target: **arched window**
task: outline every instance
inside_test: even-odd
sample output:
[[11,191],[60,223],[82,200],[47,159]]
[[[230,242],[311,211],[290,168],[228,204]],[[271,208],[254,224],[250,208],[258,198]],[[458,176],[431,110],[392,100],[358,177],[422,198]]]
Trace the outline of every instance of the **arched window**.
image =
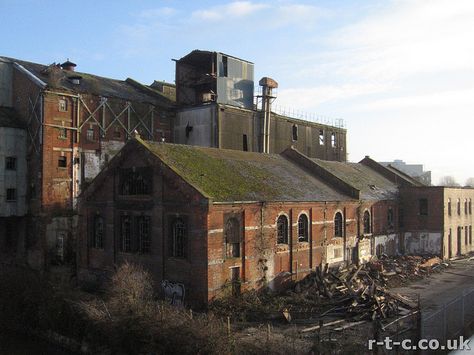
[[334,236],[337,237],[342,237],[343,235],[343,223],[342,214],[339,212],[337,212],[334,219]]
[[452,215],[452,211],[451,198],[448,198],[448,215],[450,216]]
[[288,220],[286,216],[281,214],[278,218],[277,223],[277,243],[280,244],[288,244]]
[[94,217],[93,236],[92,244],[93,248],[103,249],[104,226],[104,222],[103,217],[99,216],[101,215],[97,215]]
[[457,214],[460,215],[461,213],[461,204],[460,199],[457,199]]
[[464,212],[466,216],[468,213],[468,203],[467,199],[465,199],[464,204]]
[[370,234],[371,232],[370,213],[367,211],[365,211],[363,217],[363,230],[364,234]]
[[472,201],[470,197],[469,202],[469,206],[468,207],[470,216],[472,213]]
[[298,222],[298,241],[301,242],[308,242],[309,238],[308,237],[309,232],[308,229],[308,218],[305,214],[301,214],[299,217]]
[[181,218],[176,218],[171,225],[171,256],[176,257],[185,257],[186,243],[186,225]]
[[226,251],[226,256],[230,258],[235,257],[240,257],[240,240],[241,242],[240,224],[237,218],[232,217],[226,222],[224,234],[225,235]]

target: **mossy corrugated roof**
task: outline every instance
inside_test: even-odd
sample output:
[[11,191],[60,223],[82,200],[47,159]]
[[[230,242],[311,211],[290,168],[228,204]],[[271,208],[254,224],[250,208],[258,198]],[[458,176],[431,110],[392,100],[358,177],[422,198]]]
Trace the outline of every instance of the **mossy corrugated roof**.
[[139,140],[145,147],[190,184],[206,196],[216,202],[249,201],[275,201],[288,202],[319,201],[338,201],[351,200],[346,196],[341,194],[288,160],[279,155],[247,152],[173,144],[152,142]]
[[366,200],[389,199],[396,199],[398,194],[398,186],[370,168],[360,163],[352,163],[344,162],[328,161],[317,159],[311,159],[315,162],[343,181],[359,190],[361,195],[361,199]]

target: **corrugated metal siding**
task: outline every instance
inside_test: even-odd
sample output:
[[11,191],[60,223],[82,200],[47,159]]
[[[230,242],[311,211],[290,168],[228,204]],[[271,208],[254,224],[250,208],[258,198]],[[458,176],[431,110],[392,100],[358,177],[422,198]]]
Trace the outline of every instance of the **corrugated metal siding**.
[[[253,109],[254,81],[254,71],[253,64],[239,60],[235,58],[224,56],[218,52],[217,57],[218,68],[217,89],[217,102],[220,103],[249,109]],[[224,57],[227,58],[227,75],[225,75]]]

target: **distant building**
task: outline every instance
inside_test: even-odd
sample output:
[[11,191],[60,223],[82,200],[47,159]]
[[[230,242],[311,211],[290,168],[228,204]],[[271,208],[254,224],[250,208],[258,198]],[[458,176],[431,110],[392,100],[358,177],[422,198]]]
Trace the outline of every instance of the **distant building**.
[[380,162],[381,165],[387,166],[389,165],[403,172],[416,179],[425,185],[430,186],[431,184],[431,171],[424,171],[422,164],[408,164],[401,160],[397,159],[391,162]]
[[405,253],[410,254],[427,254],[440,255],[444,260],[474,252],[474,246],[472,238],[472,226],[474,222],[472,211],[472,202],[474,198],[474,188],[430,186],[405,186],[400,189],[400,205],[403,212],[403,222]]

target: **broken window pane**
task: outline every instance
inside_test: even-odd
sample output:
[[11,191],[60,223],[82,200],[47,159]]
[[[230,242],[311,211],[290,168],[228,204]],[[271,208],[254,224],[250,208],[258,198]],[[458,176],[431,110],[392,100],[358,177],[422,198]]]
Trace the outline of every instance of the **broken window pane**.
[[277,243],[280,244],[288,244],[288,220],[286,216],[281,214],[278,218],[277,223]]
[[319,133],[319,145],[322,145],[320,146],[324,145],[325,141],[324,143],[324,130],[320,130]]
[[342,237],[343,235],[343,223],[342,214],[339,212],[338,211],[335,215],[334,222],[334,236],[337,237]]
[[16,157],[6,157],[5,160],[5,169],[8,170],[16,170]]
[[123,252],[131,252],[131,217],[127,215],[122,215],[121,218],[120,239],[121,237],[120,250]]
[[248,142],[247,135],[245,134],[243,134],[243,151],[248,151]]
[[14,188],[7,188],[6,191],[6,201],[10,202],[12,201],[16,201],[17,198],[16,193],[16,189]]
[[298,220],[298,241],[301,242],[308,242],[309,238],[308,237],[309,232],[308,231],[308,218],[305,214],[301,214]]
[[121,169],[120,174],[120,195],[145,195],[151,193],[151,182],[152,176],[150,168],[141,168],[139,169]]
[[293,141],[297,141],[298,139],[298,126],[295,124],[293,124],[292,129],[292,139]]
[[334,132],[332,132],[331,135],[331,147],[334,147],[332,148],[336,147],[336,136]]
[[181,218],[176,218],[171,225],[171,256],[176,257],[185,257],[186,241],[186,226],[184,222]]
[[235,217],[231,217],[227,222],[225,226],[225,230],[224,235],[225,233],[226,252],[226,256],[231,258],[234,257],[240,257],[240,249],[241,233],[240,222]]
[[58,159],[58,167],[62,168],[66,168],[67,166],[67,158],[64,156],[60,156]]
[[93,248],[103,249],[104,229],[104,222],[103,217],[99,216],[101,215],[96,215],[94,218],[93,238],[93,242],[92,244]]
[[371,232],[371,226],[370,213],[367,211],[365,211],[363,217],[363,233],[366,234],[370,234]]
[[139,244],[139,251],[142,253],[149,253],[151,250],[151,244],[150,221],[150,216],[137,216],[136,219],[137,236]]

